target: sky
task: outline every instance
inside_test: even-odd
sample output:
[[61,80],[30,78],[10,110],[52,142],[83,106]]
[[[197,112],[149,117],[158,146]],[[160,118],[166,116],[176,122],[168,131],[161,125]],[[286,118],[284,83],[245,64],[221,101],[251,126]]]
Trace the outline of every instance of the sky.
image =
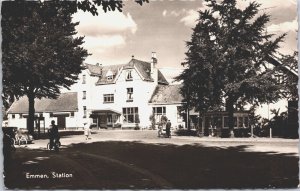
[[[203,10],[207,8],[202,0],[150,0],[150,2],[140,6],[132,0],[124,0],[124,8],[122,12],[117,11],[104,13],[99,7],[99,16],[93,16],[89,13],[81,11],[75,14],[73,20],[81,22],[76,28],[79,36],[85,36],[85,41],[84,46],[92,55],[87,58],[85,62],[91,64],[99,63],[104,65],[121,64],[128,63],[132,57],[145,61],[150,61],[151,56],[151,52],[156,52],[158,61],[157,67],[160,68],[167,78],[171,78],[179,73],[183,69],[181,65],[185,58],[186,46],[186,41],[190,40],[193,28],[198,17],[198,10]],[[298,26],[297,19],[297,0],[257,0],[258,3],[262,4],[260,13],[267,13],[271,16],[271,20],[268,25],[267,31],[277,35],[287,33],[284,43],[281,44],[280,53],[289,54],[297,49],[297,31]],[[238,0],[238,6],[243,9],[249,4],[250,0]]]

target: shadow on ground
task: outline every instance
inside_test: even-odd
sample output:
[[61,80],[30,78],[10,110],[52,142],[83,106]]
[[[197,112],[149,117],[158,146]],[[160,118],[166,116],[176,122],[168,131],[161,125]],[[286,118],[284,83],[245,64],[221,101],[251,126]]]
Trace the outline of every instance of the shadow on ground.
[[[246,151],[245,149],[252,146],[246,145],[222,148],[218,147],[207,147],[200,144],[186,145],[181,146],[168,144],[149,144],[138,142],[108,141],[106,142],[84,143],[70,145],[62,149],[57,153],[44,150],[20,148],[16,152],[12,153],[12,158],[6,166],[6,172],[5,183],[6,187],[13,189],[17,188],[22,189],[64,189],[176,189],[242,188],[296,188],[298,184],[298,158],[292,154],[281,154],[269,152],[254,152]],[[60,173],[63,177],[63,173],[73,175],[69,177],[54,178],[51,172]],[[49,178],[26,178],[27,174],[34,175],[47,175]]]

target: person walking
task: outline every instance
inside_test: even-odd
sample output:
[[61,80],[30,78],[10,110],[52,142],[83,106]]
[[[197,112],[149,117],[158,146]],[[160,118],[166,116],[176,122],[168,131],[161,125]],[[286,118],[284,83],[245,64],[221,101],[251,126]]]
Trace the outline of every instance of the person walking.
[[169,119],[166,125],[166,134],[169,139],[171,136],[170,131],[171,127],[171,123]]
[[87,121],[87,123],[84,123],[84,134],[86,138],[86,140],[88,140],[91,132],[90,129],[90,125]]

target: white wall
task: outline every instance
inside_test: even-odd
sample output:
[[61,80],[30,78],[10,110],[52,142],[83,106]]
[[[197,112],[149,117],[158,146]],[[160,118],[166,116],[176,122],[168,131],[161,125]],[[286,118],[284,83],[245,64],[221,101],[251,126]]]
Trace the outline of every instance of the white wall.
[[[139,116],[140,120],[140,126],[149,126],[150,124],[149,116],[150,116],[152,112],[151,107],[148,103],[156,86],[155,83],[142,80],[140,75],[137,73],[135,69],[129,69],[132,70],[132,75],[133,81],[126,81],[126,74],[128,73],[124,69],[117,78],[116,83],[112,84],[103,85],[99,85],[92,87],[91,93],[88,98],[90,102],[88,107],[89,111],[94,110],[108,109],[112,109],[122,113],[122,109],[128,107],[138,107]],[[104,103],[103,96],[105,94],[114,94],[114,103]],[[127,88],[133,88],[133,102],[127,102]],[[123,123],[123,116],[121,116],[120,122]]]
[[21,118],[20,119],[19,114],[14,114],[15,116],[14,120],[12,117],[13,114],[8,114],[8,126],[18,127],[19,128],[23,128],[25,129],[27,125],[27,119],[25,118]]

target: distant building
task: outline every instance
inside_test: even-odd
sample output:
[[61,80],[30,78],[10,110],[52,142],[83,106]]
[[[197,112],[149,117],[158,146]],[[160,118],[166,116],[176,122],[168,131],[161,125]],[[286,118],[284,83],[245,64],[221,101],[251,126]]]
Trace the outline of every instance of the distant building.
[[[35,98],[35,128],[37,130],[39,126],[42,131],[50,125],[51,120],[55,120],[61,130],[67,127],[75,127],[79,126],[78,121],[79,116],[78,109],[77,92],[72,92],[70,93],[63,93],[56,99],[51,99],[45,98],[39,99]],[[25,129],[27,125],[28,113],[28,106],[29,108],[28,98],[24,96],[18,100],[13,103],[7,112],[8,116],[8,126],[14,126]]]

